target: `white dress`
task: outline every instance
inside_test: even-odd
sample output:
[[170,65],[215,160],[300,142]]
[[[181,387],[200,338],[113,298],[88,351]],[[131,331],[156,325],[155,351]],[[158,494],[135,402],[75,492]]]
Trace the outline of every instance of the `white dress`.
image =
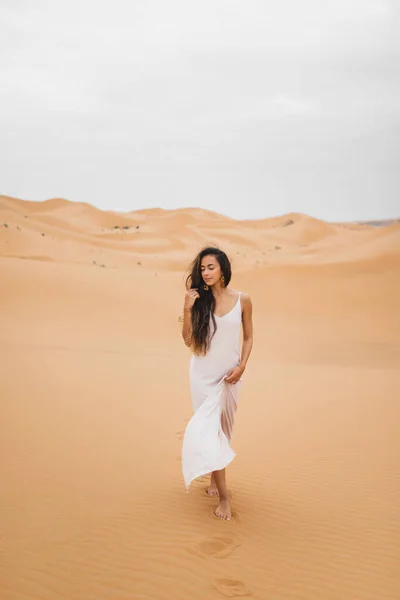
[[[185,430],[182,448],[182,469],[186,490],[195,478],[213,471],[225,468],[236,456],[230,445],[241,380],[235,384],[229,384],[224,379],[228,372],[240,363],[240,337],[242,316],[240,292],[236,304],[230,312],[221,317],[215,316],[217,328],[211,342],[210,348],[205,356],[192,355],[190,366],[190,387],[194,413]],[[215,330],[210,318],[210,335]]]

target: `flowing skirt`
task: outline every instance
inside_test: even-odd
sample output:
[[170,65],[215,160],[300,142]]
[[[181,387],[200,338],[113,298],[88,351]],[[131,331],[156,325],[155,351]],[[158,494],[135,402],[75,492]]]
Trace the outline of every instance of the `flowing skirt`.
[[230,445],[237,406],[239,388],[241,381],[235,384],[227,383],[224,378],[229,369],[225,369],[223,377],[214,382],[205,380],[200,381],[201,385],[199,390],[199,379],[192,376],[191,381],[193,406],[195,411],[185,430],[182,448],[182,468],[186,491],[194,479],[208,473],[225,468],[234,458],[235,454]]

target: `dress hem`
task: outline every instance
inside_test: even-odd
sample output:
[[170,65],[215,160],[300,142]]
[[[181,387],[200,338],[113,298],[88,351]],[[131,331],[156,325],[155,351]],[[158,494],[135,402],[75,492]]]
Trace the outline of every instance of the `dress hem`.
[[225,468],[233,461],[236,456],[236,453],[232,450],[233,455],[229,460],[225,461],[224,462],[223,466],[222,466],[218,468],[203,470],[197,474],[192,477],[188,483],[189,484],[184,483],[186,492],[188,492],[190,486],[194,480],[211,472],[221,470]]

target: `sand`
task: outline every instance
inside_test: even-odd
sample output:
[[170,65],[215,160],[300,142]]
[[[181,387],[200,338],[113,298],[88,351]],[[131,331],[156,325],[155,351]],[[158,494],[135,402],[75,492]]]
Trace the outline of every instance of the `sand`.
[[[327,223],[302,214],[281,215],[273,219],[240,222],[203,210],[108,212],[60,198],[36,203],[0,196],[0,235],[1,493],[1,600],[210,600],[248,596],[261,600],[393,600],[400,597],[399,562],[400,318],[400,224],[378,228],[367,225]],[[221,244],[233,261],[233,286],[250,294],[254,305],[254,349],[244,377],[233,443],[237,456],[227,472],[235,516],[230,523],[214,519],[215,500],[205,497],[206,480],[197,480],[185,494],[180,461],[182,433],[191,413],[188,374],[189,353],[180,336],[184,272],[193,255],[206,243]]]

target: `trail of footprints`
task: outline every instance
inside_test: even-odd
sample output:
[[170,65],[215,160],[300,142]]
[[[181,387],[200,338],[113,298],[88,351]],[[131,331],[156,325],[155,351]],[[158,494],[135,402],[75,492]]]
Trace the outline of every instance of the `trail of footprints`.
[[[234,539],[228,536],[218,536],[203,541],[194,547],[188,549],[189,553],[206,558],[211,557],[221,559],[227,558],[240,545],[235,543]],[[213,588],[224,596],[229,598],[238,597],[246,597],[254,594],[242,581],[229,578],[218,578],[213,581]]]
[[[197,545],[188,549],[188,552],[194,555],[206,558],[210,557],[214,558],[223,559],[231,555],[239,545],[234,542],[234,539],[228,536],[218,536],[213,538],[202,541]],[[229,578],[218,578],[213,581],[213,588],[218,592],[227,598],[242,597],[247,597],[253,594],[253,591],[248,588],[242,581]],[[184,436],[184,431],[178,431],[176,435],[181,442]],[[205,480],[205,476],[197,479],[201,481]],[[177,456],[175,460],[180,461],[181,456]]]
[[[226,536],[217,536],[210,539],[204,540],[194,547],[188,549],[189,553],[206,558],[210,558],[224,559],[231,555],[234,550],[239,546],[232,537]],[[242,581],[229,578],[218,578],[213,581],[212,587],[222,595],[229,598],[238,597],[246,597],[254,594]]]

